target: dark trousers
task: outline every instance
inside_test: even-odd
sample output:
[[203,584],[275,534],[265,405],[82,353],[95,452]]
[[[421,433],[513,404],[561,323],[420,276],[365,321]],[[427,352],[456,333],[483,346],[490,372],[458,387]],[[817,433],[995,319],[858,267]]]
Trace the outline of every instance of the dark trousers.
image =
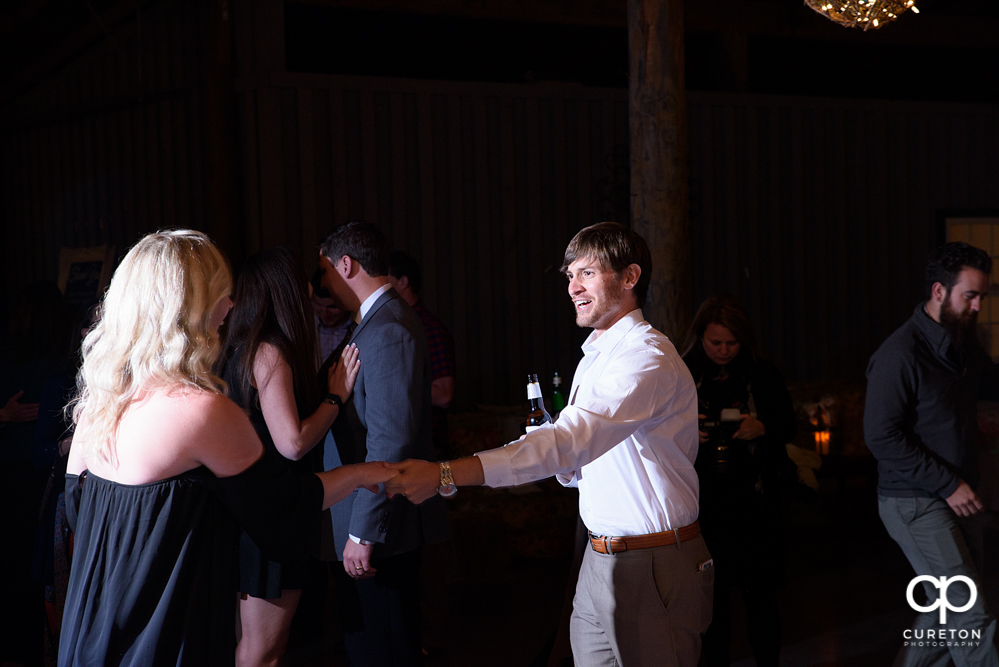
[[419,667],[422,663],[421,626],[419,591],[419,577],[421,549],[398,555],[375,559],[371,563],[377,572],[373,578],[362,580],[355,580],[346,574],[341,563],[331,564],[337,573],[337,593],[345,646],[351,667]]

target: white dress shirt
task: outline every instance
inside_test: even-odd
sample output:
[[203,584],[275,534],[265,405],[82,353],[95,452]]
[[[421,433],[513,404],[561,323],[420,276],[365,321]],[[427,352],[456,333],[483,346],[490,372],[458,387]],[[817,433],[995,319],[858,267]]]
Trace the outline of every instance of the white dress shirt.
[[587,528],[595,534],[616,536],[641,535],[679,528],[693,523],[698,517],[698,478],[693,466],[698,447],[697,396],[693,378],[671,342],[642,318],[641,310],[636,308],[599,336],[592,332],[582,347],[585,356],[576,369],[567,405],[555,423],[530,432],[524,440],[477,454],[484,470],[485,484],[494,487],[518,485],[555,475],[563,485],[579,486],[580,514]]
[[356,324],[360,324],[364,317],[374,304],[380,295],[392,288],[390,283],[386,283],[370,294],[360,306],[354,318]]

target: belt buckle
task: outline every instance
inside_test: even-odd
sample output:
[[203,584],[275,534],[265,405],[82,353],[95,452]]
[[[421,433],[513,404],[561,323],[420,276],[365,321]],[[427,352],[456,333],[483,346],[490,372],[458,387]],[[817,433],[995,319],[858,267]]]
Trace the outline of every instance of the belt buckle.
[[627,546],[625,543],[623,548],[619,551],[615,551],[613,548],[613,541],[614,537],[609,535],[595,535],[590,533],[591,540],[603,544],[604,552],[611,555],[622,552],[627,550]]
[[610,536],[604,536],[603,538],[605,549],[607,553],[612,555],[616,553],[627,551],[627,544],[622,539],[622,548],[618,551],[613,550],[613,541],[614,537]]

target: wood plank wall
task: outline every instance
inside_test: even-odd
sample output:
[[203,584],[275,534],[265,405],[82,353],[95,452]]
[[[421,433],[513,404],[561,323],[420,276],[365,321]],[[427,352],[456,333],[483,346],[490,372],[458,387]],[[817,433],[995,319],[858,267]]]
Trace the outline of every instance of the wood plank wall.
[[[281,74],[242,78],[237,85],[241,150],[242,221],[238,230],[248,251],[286,243],[313,263],[317,241],[334,225],[355,217],[381,224],[395,244],[422,260],[426,273],[425,300],[456,336],[460,405],[522,402],[526,372],[573,371],[582,334],[574,325],[558,267],[565,244],[578,228],[602,219],[626,220],[629,196],[626,92],[559,85],[505,85],[345,78]],[[937,239],[939,210],[999,208],[999,108],[988,106],[895,103],[689,93],[692,250],[696,301],[719,290],[742,297],[757,324],[764,352],[792,379],[860,378],[871,351],[910,314],[920,295],[922,261]],[[201,46],[198,16],[166,1],[144,19],[141,39],[129,28],[8,108],[0,135],[0,249],[5,293],[34,279],[57,277],[58,247],[113,243],[122,251],[144,233],[163,226],[185,225],[210,231],[204,104],[198,73]]]
[[548,383],[556,367],[569,375],[577,362],[582,334],[575,326],[559,266],[567,242],[579,228],[603,219],[627,220],[627,107],[622,91],[546,85],[530,86],[420,82],[380,79],[282,75],[246,78],[237,82],[244,131],[248,252],[282,243],[296,249],[314,266],[318,241],[332,228],[354,218],[379,224],[396,248],[410,251],[424,266],[424,302],[445,322],[455,338],[459,405],[514,403],[523,398],[526,373],[538,373]]
[[[358,217],[381,224],[397,246],[408,249],[428,267],[425,299],[457,336],[463,392],[480,391],[483,403],[516,401],[526,369],[570,371],[579,355],[561,280],[552,272],[572,232],[599,219],[626,219],[628,176],[624,91],[547,86],[511,86],[284,75],[240,81],[240,95],[248,116],[246,145],[261,144],[261,153],[247,163],[248,192],[261,194],[247,226],[259,247],[282,242],[310,252],[329,225]],[[938,240],[937,215],[943,209],[999,207],[999,167],[990,158],[999,146],[999,109],[993,106],[923,104],[690,93],[689,100],[692,235],[696,305],[709,294],[728,291],[742,299],[756,323],[762,351],[792,379],[861,378],[869,355],[920,301],[922,262]],[[281,135],[264,148],[268,127],[281,127]],[[543,336],[543,346],[532,344],[532,335]]]
[[207,164],[203,131],[203,97],[199,83],[202,42],[198,13],[182,3],[162,2],[143,15],[140,26],[132,25],[120,31],[41,86],[19,98],[5,114],[10,120],[0,138],[2,160],[3,220],[2,269],[5,286],[20,286],[37,279],[56,279],[59,248],[114,244],[121,254],[146,232],[166,227],[207,228]]

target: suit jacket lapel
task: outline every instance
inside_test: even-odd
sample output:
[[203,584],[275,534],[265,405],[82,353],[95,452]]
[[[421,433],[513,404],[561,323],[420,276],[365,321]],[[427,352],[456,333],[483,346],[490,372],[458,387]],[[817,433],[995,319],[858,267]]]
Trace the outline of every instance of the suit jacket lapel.
[[392,298],[398,298],[398,294],[392,287],[379,297],[371,307],[362,321],[352,328],[352,333],[348,333],[339,344],[324,361],[320,369],[319,375],[321,383],[325,388],[325,380],[326,373],[331,365],[339,359],[343,350],[347,345],[355,340],[374,314],[379,309]]
[[380,296],[379,296],[360,322],[355,329],[351,340],[356,339],[372,318],[376,312],[390,300],[395,298],[399,298],[398,293],[391,287]]

